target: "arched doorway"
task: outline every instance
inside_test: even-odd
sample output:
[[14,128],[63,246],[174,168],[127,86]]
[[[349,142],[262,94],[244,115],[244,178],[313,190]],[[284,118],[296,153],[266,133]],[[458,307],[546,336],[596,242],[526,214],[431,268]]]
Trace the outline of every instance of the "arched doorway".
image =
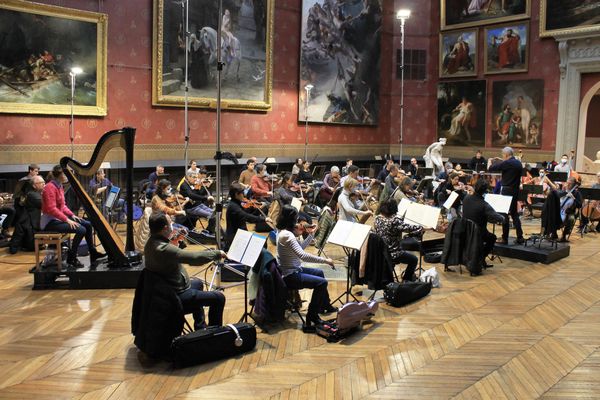
[[580,110],[579,125],[577,141],[576,169],[582,170],[584,165],[584,155],[594,162],[596,152],[600,150],[600,80],[598,80],[585,94],[582,98],[580,106]]

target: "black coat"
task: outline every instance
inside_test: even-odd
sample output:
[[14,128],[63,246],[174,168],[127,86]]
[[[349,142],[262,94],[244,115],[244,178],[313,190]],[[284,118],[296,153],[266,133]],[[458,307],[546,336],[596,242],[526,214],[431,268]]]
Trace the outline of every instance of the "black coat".
[[463,218],[452,220],[449,226],[445,236],[443,253],[441,261],[445,266],[462,264],[471,272],[477,274],[481,272],[483,260],[483,251],[482,235],[478,226],[474,222]]
[[159,275],[146,269],[141,273],[135,293],[132,309],[131,328],[132,333],[135,337],[134,344],[142,351],[153,358],[169,358],[172,340],[182,333],[185,320],[182,304],[174,289]]
[[263,249],[261,254],[254,268],[254,272],[258,273],[259,277],[259,286],[254,306],[254,315],[258,323],[268,323],[280,321],[284,319],[288,295],[288,291],[276,261],[271,253]]
[[348,262],[351,269],[351,275],[352,285],[362,284],[366,284],[370,290],[380,290],[385,288],[387,284],[394,281],[394,264],[390,257],[385,243],[382,238],[374,233],[370,233],[368,240],[367,253],[365,271],[365,276],[359,279],[360,257],[360,251],[352,251]]
[[478,195],[467,195],[463,202],[463,217],[472,221],[479,227],[481,233],[487,232],[487,222],[496,223],[501,223],[504,221],[504,217],[495,211],[484,199],[484,198]]
[[34,251],[34,234],[40,230],[40,225],[42,201],[41,192],[30,190],[26,196],[23,205],[20,206],[21,210],[15,223],[15,229],[10,243],[10,247],[16,250],[23,248],[29,251]]
[[560,207],[560,198],[558,192],[552,189],[548,195],[543,205],[541,219],[542,217],[542,226],[544,235],[548,235],[555,234],[557,230],[561,228],[563,223],[561,218]]
[[245,211],[237,200],[233,200],[229,202],[226,213],[226,247],[228,248],[233,240],[238,229],[247,230],[247,226],[246,223],[257,223],[265,221],[265,218],[261,215],[257,215],[251,214]]

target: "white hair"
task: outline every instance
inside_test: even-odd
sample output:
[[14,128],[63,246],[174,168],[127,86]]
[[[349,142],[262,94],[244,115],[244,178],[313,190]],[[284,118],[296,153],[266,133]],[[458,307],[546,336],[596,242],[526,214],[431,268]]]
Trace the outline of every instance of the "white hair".
[[339,173],[340,171],[338,167],[336,166],[332,166],[330,170],[331,173]]
[[510,156],[513,156],[514,154],[514,152],[512,148],[508,146],[502,149],[502,153],[506,154]]

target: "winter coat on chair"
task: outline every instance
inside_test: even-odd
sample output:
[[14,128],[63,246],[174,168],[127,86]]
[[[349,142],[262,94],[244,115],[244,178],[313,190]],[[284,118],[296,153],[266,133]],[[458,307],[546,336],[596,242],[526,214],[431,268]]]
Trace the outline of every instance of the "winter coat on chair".
[[473,274],[477,274],[481,273],[483,261],[483,254],[482,252],[483,246],[481,233],[479,228],[473,221],[463,218],[452,220],[448,228],[445,236],[443,252],[441,261],[445,266],[452,265],[465,265],[468,270]]

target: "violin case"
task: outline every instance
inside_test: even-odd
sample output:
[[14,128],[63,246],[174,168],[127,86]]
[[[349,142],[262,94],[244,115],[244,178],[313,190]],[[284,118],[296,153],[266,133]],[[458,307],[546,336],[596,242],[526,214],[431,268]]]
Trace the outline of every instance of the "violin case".
[[237,323],[223,326],[214,326],[192,332],[188,334],[177,337],[173,340],[171,347],[173,360],[176,367],[185,367],[236,356],[250,351],[254,349],[256,345],[256,330],[253,325],[246,323]]
[[378,309],[378,303],[374,300],[367,302],[350,302],[343,305],[339,310],[336,319],[330,320],[316,326],[316,333],[320,336],[326,338],[328,342],[337,342],[348,336],[364,323],[370,321]]

